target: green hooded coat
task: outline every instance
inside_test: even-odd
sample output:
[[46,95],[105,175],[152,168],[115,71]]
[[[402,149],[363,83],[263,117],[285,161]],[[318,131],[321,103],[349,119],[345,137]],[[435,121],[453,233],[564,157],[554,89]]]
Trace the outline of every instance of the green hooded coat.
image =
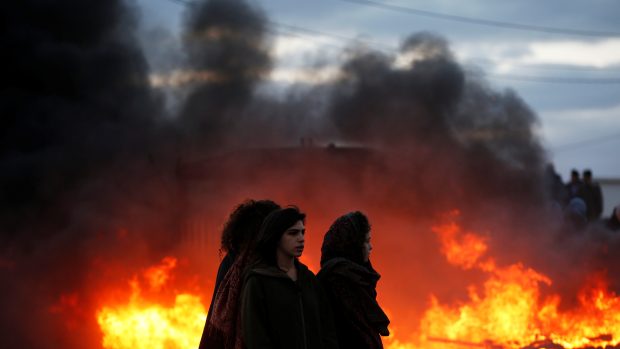
[[243,289],[241,310],[243,339],[247,349],[338,349],[332,315],[324,293],[315,276],[305,265],[296,261],[298,280],[294,281],[278,268],[262,264],[255,265],[247,272]]

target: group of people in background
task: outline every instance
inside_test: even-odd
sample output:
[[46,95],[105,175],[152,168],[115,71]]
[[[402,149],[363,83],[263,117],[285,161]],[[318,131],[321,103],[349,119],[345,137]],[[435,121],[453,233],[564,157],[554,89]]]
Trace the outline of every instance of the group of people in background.
[[337,218],[325,234],[321,250],[321,269],[316,275],[297,259],[303,254],[305,242],[305,214],[293,206],[283,208],[271,200],[249,200],[235,207],[223,229],[221,250],[227,252],[218,269],[214,291],[199,349],[230,348],[238,349],[273,348],[287,349],[383,348],[380,336],[388,336],[389,319],[376,301],[376,286],[380,276],[370,263],[371,241],[371,226],[363,212],[354,211]]
[[[547,169],[547,176],[549,193],[555,206],[563,211],[566,221],[572,225],[575,229],[582,229],[590,223],[595,221],[602,222],[601,216],[603,211],[603,195],[599,184],[593,181],[591,169],[585,169],[582,173],[581,178],[579,171],[575,169],[571,170],[570,179],[567,183],[563,183],[561,178],[555,171],[551,165]],[[609,229],[616,230],[620,230],[620,205],[614,208],[611,216],[604,222]]]

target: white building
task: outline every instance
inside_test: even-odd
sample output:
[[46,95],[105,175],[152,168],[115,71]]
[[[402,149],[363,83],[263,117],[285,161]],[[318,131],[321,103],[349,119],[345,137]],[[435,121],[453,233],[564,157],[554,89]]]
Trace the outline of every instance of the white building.
[[614,207],[620,204],[620,178],[600,178],[594,180],[600,184],[603,196],[603,213],[602,218],[609,218]]

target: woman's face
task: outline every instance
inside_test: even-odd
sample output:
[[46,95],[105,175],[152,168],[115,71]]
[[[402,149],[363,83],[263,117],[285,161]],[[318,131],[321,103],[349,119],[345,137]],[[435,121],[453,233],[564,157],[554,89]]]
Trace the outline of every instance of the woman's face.
[[286,257],[300,257],[303,252],[305,240],[304,239],[305,230],[304,223],[300,220],[286,230],[280,239],[277,250],[279,253]]
[[371,235],[370,230],[366,235],[363,246],[363,258],[364,262],[368,262],[369,260],[370,253],[372,249],[371,240]]

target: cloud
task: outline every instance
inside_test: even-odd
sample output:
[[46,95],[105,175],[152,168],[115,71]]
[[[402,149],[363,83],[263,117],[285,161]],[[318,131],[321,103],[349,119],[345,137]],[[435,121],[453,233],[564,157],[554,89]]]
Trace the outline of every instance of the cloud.
[[149,75],[149,81],[151,86],[156,88],[165,87],[180,87],[187,84],[198,83],[220,82],[225,79],[222,75],[217,73],[217,72],[205,70],[189,70],[177,69],[167,73],[153,73]]
[[276,59],[282,61],[298,61],[310,55],[316,55],[317,52],[335,48],[340,50],[344,45],[334,47],[334,43],[332,39],[318,36],[309,37],[299,36],[277,35],[272,52]]
[[527,66],[544,65],[555,65],[585,67],[604,69],[620,65],[620,39],[610,39],[593,42],[583,41],[537,41],[531,42],[527,41],[515,42],[462,42],[455,45],[454,50],[460,61],[486,65],[490,65],[489,70],[500,73],[508,73]]
[[324,66],[326,67],[308,68],[284,68],[274,69],[269,79],[275,82],[293,84],[295,83],[318,84],[333,82],[342,77],[342,74],[338,66]]
[[620,64],[620,39],[610,39],[597,42],[579,42],[575,41],[563,42],[537,42],[529,45],[530,53],[520,59],[521,63],[530,64],[562,64],[580,66],[587,66],[599,68],[606,68],[611,66]]

